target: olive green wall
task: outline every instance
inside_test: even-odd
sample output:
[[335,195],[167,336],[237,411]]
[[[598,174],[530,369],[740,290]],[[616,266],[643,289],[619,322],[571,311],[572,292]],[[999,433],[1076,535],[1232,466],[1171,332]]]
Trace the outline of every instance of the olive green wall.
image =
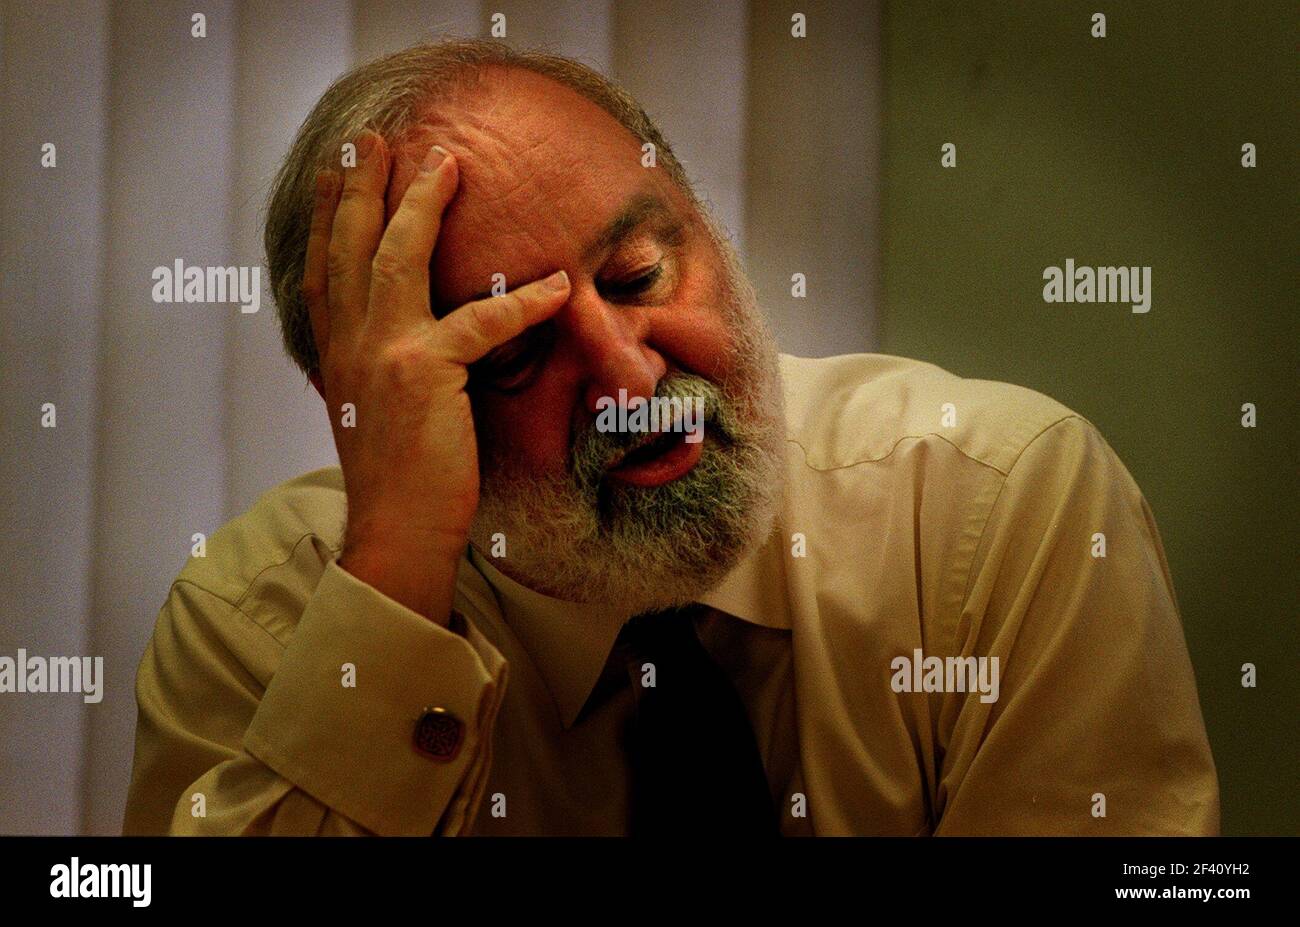
[[[1300,694],[1297,589],[1297,246],[1297,17],[1292,2],[914,2],[887,2],[884,12],[883,297],[880,351],[925,359],[964,376],[1017,382],[1053,396],[1097,424],[1142,487],[1161,525],[1221,781],[1224,834],[1300,834],[1297,746]],[[1080,265],[1151,265],[1152,309],[1137,315],[1125,304],[1045,304],[1042,271],[1071,257]],[[1106,13],[1106,38],[1091,37],[1092,13]],[[1241,405],[1256,404],[1258,427],[1243,429]],[[1241,666],[1256,664],[1259,686],[1243,689]],[[941,145],[957,147],[957,167],[940,167]],[[1243,143],[1257,147],[1258,167],[1241,166]]]

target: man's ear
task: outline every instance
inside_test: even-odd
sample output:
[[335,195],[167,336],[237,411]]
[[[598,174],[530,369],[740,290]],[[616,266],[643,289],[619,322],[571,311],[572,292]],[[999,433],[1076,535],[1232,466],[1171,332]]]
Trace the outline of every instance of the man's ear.
[[309,374],[309,379],[313,386],[321,397],[324,402],[325,399],[325,395],[323,387],[323,382],[319,371]]

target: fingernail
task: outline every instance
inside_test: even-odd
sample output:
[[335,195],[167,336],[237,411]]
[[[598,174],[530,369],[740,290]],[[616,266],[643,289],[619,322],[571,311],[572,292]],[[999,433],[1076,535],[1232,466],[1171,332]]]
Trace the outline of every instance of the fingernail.
[[376,134],[367,129],[359,135],[355,143],[358,156],[361,160],[368,158],[375,146],[377,138]]
[[555,291],[561,291],[567,288],[569,282],[566,270],[561,270],[547,277],[544,282],[545,288]]
[[433,145],[427,153],[421,166],[421,170],[425,172],[430,172],[437,168],[446,157],[448,153],[440,145]]

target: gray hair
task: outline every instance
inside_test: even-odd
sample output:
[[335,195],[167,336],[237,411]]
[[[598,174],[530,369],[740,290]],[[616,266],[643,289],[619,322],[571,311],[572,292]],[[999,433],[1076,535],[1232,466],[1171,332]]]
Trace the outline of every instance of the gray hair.
[[301,288],[317,172],[335,164],[342,144],[355,139],[365,128],[379,133],[391,147],[400,142],[432,104],[452,99],[457,91],[472,87],[488,66],[503,66],[528,70],[552,79],[599,105],[640,141],[654,144],[656,159],[691,202],[699,204],[682,167],[655,124],[630,94],[606,77],[579,62],[556,55],[514,49],[498,41],[451,39],[418,45],[374,60],[346,73],[331,84],[301,126],[283,164],[275,177],[266,217],[264,244],[272,294],[277,308],[286,351],[297,366],[309,375],[318,371],[318,357]]

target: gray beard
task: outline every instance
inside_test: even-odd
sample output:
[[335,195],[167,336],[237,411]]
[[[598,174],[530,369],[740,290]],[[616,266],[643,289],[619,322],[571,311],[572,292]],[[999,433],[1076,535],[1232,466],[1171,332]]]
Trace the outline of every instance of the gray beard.
[[[593,424],[574,438],[566,472],[542,477],[518,473],[507,463],[484,453],[479,507],[470,534],[472,543],[496,568],[532,590],[564,600],[615,606],[630,615],[693,602],[716,585],[770,533],[783,490],[784,414],[775,343],[756,311],[748,282],[733,275],[727,315],[735,342],[732,377],[723,385],[685,374],[671,374],[658,384],[656,396],[703,396],[705,403],[705,439],[699,462],[684,476],[656,487],[631,486],[605,478],[604,469],[613,451],[637,436],[598,433]],[[507,556],[492,557],[493,535],[504,535]]]

